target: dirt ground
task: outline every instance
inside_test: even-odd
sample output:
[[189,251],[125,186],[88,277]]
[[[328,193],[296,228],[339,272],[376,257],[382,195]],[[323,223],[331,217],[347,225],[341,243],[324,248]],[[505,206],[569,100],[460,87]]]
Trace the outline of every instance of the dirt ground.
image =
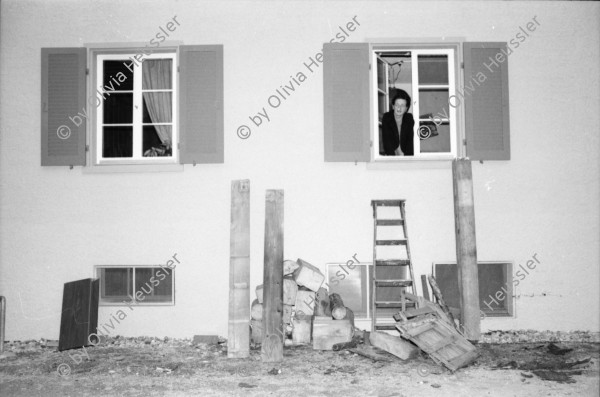
[[[55,342],[42,341],[12,342],[5,345],[5,357],[0,360],[0,396],[220,396],[224,395],[265,396],[437,396],[599,396],[599,371],[600,343],[560,343],[478,344],[479,359],[472,365],[452,373],[440,367],[424,354],[417,359],[405,362],[382,351],[385,361],[375,361],[350,352],[315,351],[308,347],[292,347],[284,349],[284,362],[278,366],[260,362],[260,350],[252,350],[249,359],[226,359],[226,345],[195,345],[189,340],[166,340],[150,338],[116,338],[90,348],[58,352]],[[543,380],[549,377],[556,380]]]

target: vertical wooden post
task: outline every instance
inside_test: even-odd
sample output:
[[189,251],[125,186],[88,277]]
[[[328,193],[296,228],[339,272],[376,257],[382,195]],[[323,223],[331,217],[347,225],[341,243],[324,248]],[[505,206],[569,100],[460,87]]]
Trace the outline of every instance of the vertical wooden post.
[[284,208],[284,190],[267,190],[266,195],[265,226],[264,257],[263,302],[264,311],[263,320],[264,339],[262,345],[261,357],[263,362],[281,362],[283,358],[283,345],[284,341],[283,324],[283,254],[284,236],[283,232]]
[[249,356],[250,337],[249,333],[250,317],[250,260],[249,256],[250,250],[249,227],[250,213],[249,196],[250,184],[249,180],[237,180],[231,183],[230,261],[228,346],[227,351],[228,358],[245,358]]
[[467,159],[454,159],[453,164],[453,179],[455,222],[458,281],[460,297],[461,315],[461,322],[464,328],[467,339],[477,342],[480,338],[480,319],[478,273],[476,243],[475,220],[471,162]]

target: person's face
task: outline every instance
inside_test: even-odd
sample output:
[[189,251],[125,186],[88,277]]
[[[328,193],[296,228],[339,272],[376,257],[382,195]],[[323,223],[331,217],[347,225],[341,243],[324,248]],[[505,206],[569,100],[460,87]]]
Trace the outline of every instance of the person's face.
[[394,113],[396,117],[400,117],[404,115],[407,111],[408,107],[406,100],[402,99],[397,99],[394,104],[393,107]]

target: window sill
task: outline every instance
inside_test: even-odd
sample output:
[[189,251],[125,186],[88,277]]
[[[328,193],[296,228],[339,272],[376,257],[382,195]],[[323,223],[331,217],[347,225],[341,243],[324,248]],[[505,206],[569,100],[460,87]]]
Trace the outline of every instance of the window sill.
[[185,166],[181,164],[132,164],[128,165],[121,164],[117,165],[95,165],[84,167],[82,167],[82,174],[94,174],[117,173],[145,173],[168,172],[183,172]]

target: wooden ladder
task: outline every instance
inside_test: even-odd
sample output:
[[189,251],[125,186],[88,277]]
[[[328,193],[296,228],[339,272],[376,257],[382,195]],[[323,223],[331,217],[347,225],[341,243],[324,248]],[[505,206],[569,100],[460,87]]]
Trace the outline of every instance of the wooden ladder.
[[[373,200],[371,204],[373,208],[374,226],[373,255],[372,293],[371,306],[372,331],[383,330],[396,330],[396,323],[392,316],[400,309],[404,311],[412,303],[405,301],[404,294],[409,287],[414,295],[416,294],[405,214],[405,200]],[[406,259],[390,258],[378,258],[378,252],[377,248],[383,246],[406,246]],[[378,239],[378,228],[398,227],[402,227],[403,236],[396,239]],[[400,218],[381,219],[377,216],[379,207],[398,207]]]

